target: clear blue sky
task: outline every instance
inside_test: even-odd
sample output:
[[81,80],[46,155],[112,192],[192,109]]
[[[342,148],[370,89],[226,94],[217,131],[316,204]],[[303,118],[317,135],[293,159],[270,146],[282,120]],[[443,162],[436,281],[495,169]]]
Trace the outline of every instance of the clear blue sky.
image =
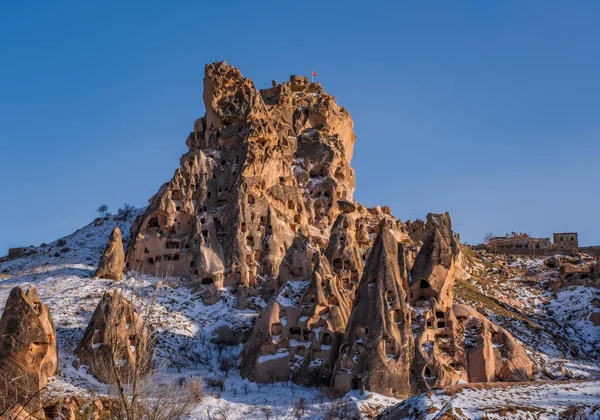
[[278,1],[176,2],[2,2],[0,12],[0,255],[10,247],[48,242],[91,222],[99,205],[106,202],[113,211],[126,202],[140,207],[173,175],[196,117],[203,115],[202,84],[204,63],[225,59],[253,79],[258,87],[315,69],[325,89],[352,113],[358,138],[353,162],[357,177],[356,199],[366,205],[389,204],[396,216],[404,220],[433,211],[450,211],[464,241],[479,242],[487,231],[502,234],[515,230],[548,237],[555,231],[579,231],[582,244],[600,244],[600,56],[600,3],[589,1],[416,1],[412,2],[320,1]]

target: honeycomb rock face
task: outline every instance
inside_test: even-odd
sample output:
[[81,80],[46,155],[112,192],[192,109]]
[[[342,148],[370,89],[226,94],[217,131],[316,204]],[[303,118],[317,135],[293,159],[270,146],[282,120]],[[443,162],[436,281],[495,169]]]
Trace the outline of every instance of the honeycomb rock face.
[[34,286],[30,286],[26,293],[19,287],[13,288],[10,293],[0,321],[0,411],[18,405],[22,407],[35,418],[44,418],[41,409],[41,398],[37,393],[40,388],[46,385],[48,379],[58,373],[58,357],[56,339],[56,333],[53,322],[48,306],[43,304]]
[[410,368],[413,351],[413,339],[411,331],[411,316],[406,294],[406,286],[408,274],[403,246],[398,240],[402,237],[396,224],[389,220],[383,220],[379,227],[379,232],[368,258],[356,295],[351,315],[333,375],[332,388],[335,394],[342,394],[351,389],[364,389],[401,398],[410,395]]
[[190,278],[210,295],[221,286],[253,286],[265,278],[276,279],[284,256],[298,232],[327,244],[330,227],[340,211],[338,199],[353,203],[354,172],[350,165],[355,138],[352,119],[346,110],[336,104],[333,97],[325,93],[319,84],[309,83],[307,78],[294,76],[287,82],[259,92],[250,79],[244,78],[237,69],[221,61],[206,66],[204,84],[205,116],[197,120],[187,142],[189,150],[181,159],[181,164],[170,181],[164,185],[152,199],[146,212],[134,226],[126,260],[129,268],[160,276],[176,275]]
[[533,366],[522,348],[508,332],[495,325],[474,310],[462,305],[453,304],[453,287],[457,274],[461,272],[462,260],[458,241],[451,228],[451,220],[448,214],[443,214],[429,214],[427,218],[425,239],[416,258],[411,274],[410,299],[416,311],[413,321],[413,330],[418,332],[415,339],[415,355],[412,365],[413,380],[412,384],[413,394],[436,387],[453,385],[460,381],[469,382],[483,382],[529,380]]
[[350,312],[352,303],[344,292],[337,287],[339,280],[330,266],[328,261],[306,237],[299,237],[289,251],[281,266],[279,283],[281,288],[276,296],[262,313],[255,325],[251,335],[243,350],[241,368],[242,375],[254,381],[265,382],[291,379],[295,382],[304,385],[327,385],[328,383]]

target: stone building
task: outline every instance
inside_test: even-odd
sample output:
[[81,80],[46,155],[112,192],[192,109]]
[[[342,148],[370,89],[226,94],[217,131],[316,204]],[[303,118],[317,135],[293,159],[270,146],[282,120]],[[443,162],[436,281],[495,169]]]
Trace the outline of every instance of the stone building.
[[579,248],[578,243],[578,234],[574,232],[569,233],[553,233],[554,245],[554,249],[568,249],[570,250]]
[[490,239],[486,245],[487,248],[491,250],[500,250],[523,249],[547,249],[552,247],[552,245],[549,238],[534,238],[525,233],[519,233],[513,232],[503,237],[495,237]]

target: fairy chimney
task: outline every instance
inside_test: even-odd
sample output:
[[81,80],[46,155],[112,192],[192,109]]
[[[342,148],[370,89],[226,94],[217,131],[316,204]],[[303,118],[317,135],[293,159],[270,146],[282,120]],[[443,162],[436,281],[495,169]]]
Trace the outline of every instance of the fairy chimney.
[[0,412],[17,405],[23,407],[26,412],[37,418],[43,418],[43,411],[40,412],[41,400],[37,393],[40,388],[46,385],[48,378],[58,373],[58,357],[56,339],[56,333],[53,322],[48,306],[42,303],[35,287],[31,285],[25,293],[19,286],[12,289],[7,300],[0,322]]
[[100,278],[116,280],[120,280],[123,278],[123,274],[125,267],[125,257],[124,253],[121,233],[119,228],[115,226],[109,238],[104,252],[98,265],[98,268],[94,274],[94,278]]
[[331,372],[351,309],[351,302],[339,288],[339,280],[329,265],[328,261],[306,237],[297,237],[281,265],[279,283],[281,287],[278,293],[263,312],[257,321],[242,353],[241,372],[243,377],[260,382],[291,379],[295,382],[307,386],[328,384]]
[[336,394],[342,394],[352,389],[362,389],[404,399],[410,395],[410,367],[413,350],[413,339],[411,331],[411,316],[403,284],[407,281],[406,261],[403,246],[399,241],[399,233],[395,222],[386,219],[379,224],[379,232],[369,256],[359,285],[345,336],[333,374],[332,391]]
[[110,383],[114,380],[113,367],[120,369],[122,379],[126,381],[132,380],[134,375],[144,375],[150,367],[152,350],[149,340],[149,332],[143,319],[136,311],[131,301],[125,298],[119,289],[105,292],[96,308],[81,340],[75,351],[79,359],[78,364],[88,365],[88,372],[92,374],[105,383]]

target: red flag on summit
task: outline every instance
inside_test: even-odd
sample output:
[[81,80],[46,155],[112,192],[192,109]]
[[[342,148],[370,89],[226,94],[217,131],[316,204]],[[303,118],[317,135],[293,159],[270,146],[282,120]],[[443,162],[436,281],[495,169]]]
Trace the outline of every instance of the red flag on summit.
[[317,76],[317,74],[313,69],[312,74],[312,76],[315,77]]

